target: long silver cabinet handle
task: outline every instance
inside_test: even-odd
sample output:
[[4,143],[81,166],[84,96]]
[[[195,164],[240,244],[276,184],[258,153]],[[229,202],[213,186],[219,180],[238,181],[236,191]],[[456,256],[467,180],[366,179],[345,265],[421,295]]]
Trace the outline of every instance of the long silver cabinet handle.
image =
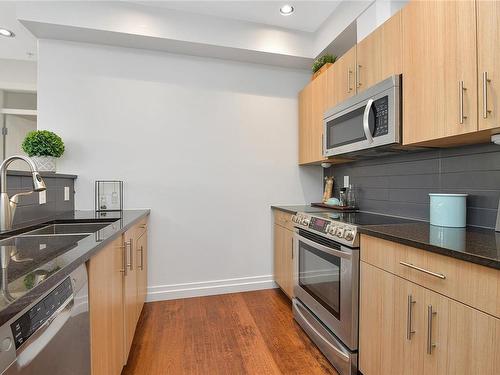
[[139,265],[140,270],[144,270],[144,250],[142,245],[140,248],[140,250],[141,258],[140,256],[141,261],[140,266]]
[[125,275],[123,276],[127,276],[127,268],[126,253],[127,249],[126,242],[124,242],[124,245],[119,247],[122,251],[122,267],[119,271]]
[[459,81],[459,123],[463,125],[464,121],[467,117],[464,113],[464,93],[467,89],[464,86],[464,81]]
[[488,93],[487,86],[490,81],[491,83],[491,79],[488,78],[488,72],[484,71],[486,72],[483,72],[483,118],[487,118],[489,113],[491,113],[491,110],[488,110]]
[[352,72],[349,68],[347,71],[347,93],[350,93],[351,91],[351,76]]
[[356,79],[357,81],[356,85],[357,89],[358,88],[362,86],[361,79],[361,71],[362,65],[357,64]]
[[437,312],[433,311],[433,309],[432,305],[428,305],[428,321],[427,348],[427,354],[431,355],[432,353],[432,349],[437,346],[432,341],[432,326],[433,316],[437,314]]
[[130,239],[129,242],[129,253],[130,259],[129,264],[130,270],[133,270],[133,239]]
[[441,279],[446,279],[446,276],[443,274],[433,272],[406,262],[400,261],[399,263],[404,266],[411,268],[430,275]]
[[412,307],[416,302],[415,300],[414,302],[412,295],[408,295],[407,318],[407,340],[411,340],[411,335],[415,333],[414,329],[413,331],[412,328]]

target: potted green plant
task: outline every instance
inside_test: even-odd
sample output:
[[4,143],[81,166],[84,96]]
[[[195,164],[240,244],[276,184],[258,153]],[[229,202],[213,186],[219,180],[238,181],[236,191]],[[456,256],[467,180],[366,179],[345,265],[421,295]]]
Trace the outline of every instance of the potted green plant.
[[312,64],[313,79],[318,75],[321,73],[321,69],[324,65],[329,66],[335,62],[337,58],[336,56],[329,54],[325,54],[314,61],[313,66]]
[[25,153],[33,159],[37,166],[39,171],[52,172],[56,172],[56,158],[59,158],[64,153],[65,149],[64,143],[58,135],[48,130],[35,130],[37,131],[32,131],[27,134],[22,144],[22,148]]

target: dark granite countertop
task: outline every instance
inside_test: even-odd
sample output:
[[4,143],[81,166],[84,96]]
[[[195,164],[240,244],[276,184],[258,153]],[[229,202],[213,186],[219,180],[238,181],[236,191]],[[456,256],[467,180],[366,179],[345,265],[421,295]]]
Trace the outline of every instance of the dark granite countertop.
[[359,232],[361,233],[425,250],[488,267],[500,269],[500,233],[496,232],[492,229],[485,229],[476,227],[458,228],[450,228],[434,226],[426,222],[408,222],[410,223],[382,225],[369,225],[360,227]]
[[320,207],[314,207],[310,205],[284,205],[286,206],[278,205],[272,205],[271,208],[276,209],[293,214],[300,212],[309,213],[320,212],[333,211],[333,209],[324,208]]
[[[61,281],[103,247],[122,233],[134,225],[137,221],[150,214],[150,210],[126,210],[121,212],[98,213],[94,211],[73,211],[55,216],[50,220],[45,219],[43,223],[31,224],[27,228],[31,230],[43,227],[49,224],[58,224],[80,222],[92,223],[105,221],[108,225],[92,234],[57,236],[20,236],[21,227],[13,231],[0,234],[4,239],[0,240],[0,245],[2,268],[2,281],[0,293],[0,325],[5,323],[50,289]],[[49,274],[45,279],[35,286],[33,281],[35,273]]]

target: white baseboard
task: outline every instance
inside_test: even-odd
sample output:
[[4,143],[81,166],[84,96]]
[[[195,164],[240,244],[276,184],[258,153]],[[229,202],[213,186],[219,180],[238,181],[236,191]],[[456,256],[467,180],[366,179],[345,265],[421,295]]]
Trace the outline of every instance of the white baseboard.
[[249,291],[269,289],[278,288],[273,279],[273,275],[266,275],[264,276],[257,276],[219,280],[179,284],[163,285],[148,287],[147,300],[149,302],[185,298],[214,295],[231,293]]

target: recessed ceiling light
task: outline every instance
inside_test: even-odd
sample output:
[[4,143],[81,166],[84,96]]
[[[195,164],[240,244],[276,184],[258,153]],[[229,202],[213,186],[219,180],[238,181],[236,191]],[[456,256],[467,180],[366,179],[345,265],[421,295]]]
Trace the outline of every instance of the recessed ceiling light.
[[1,36],[10,37],[14,37],[15,35],[12,31],[2,28],[0,28],[0,34]]
[[286,16],[291,15],[294,11],[294,7],[288,4],[281,6],[280,11],[281,15]]

